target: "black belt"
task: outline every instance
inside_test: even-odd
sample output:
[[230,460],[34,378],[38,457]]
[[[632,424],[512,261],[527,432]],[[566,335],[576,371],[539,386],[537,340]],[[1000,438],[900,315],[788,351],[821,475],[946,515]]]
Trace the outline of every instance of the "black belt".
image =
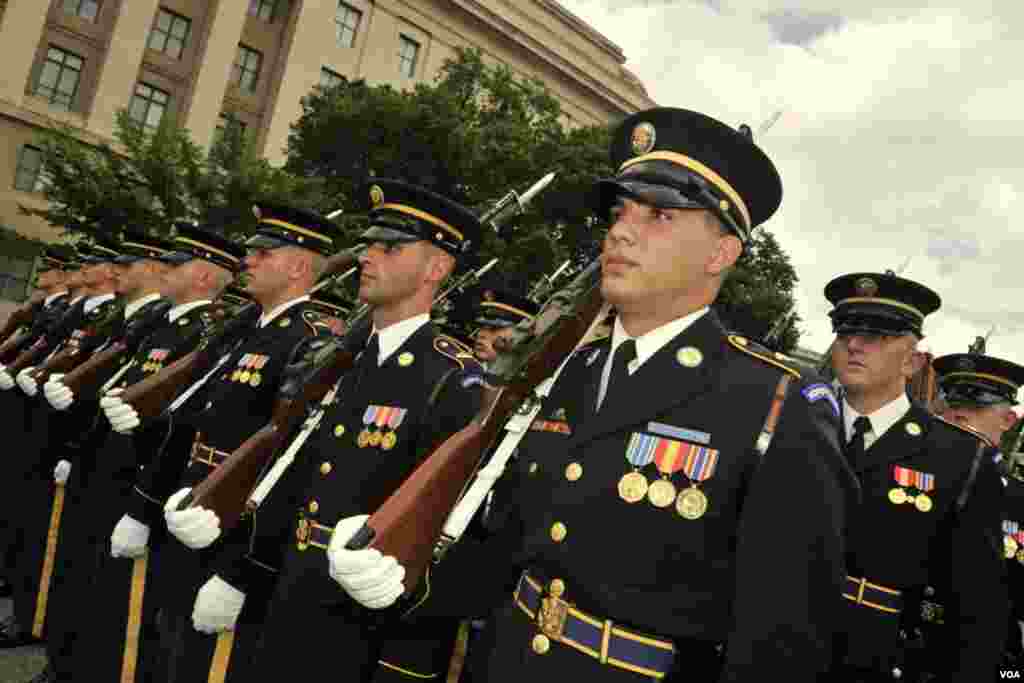
[[560,597],[565,589],[564,583],[557,579],[551,582],[547,591],[534,579],[524,571],[514,594],[514,601],[520,609],[537,622],[541,632],[533,640],[533,651],[544,655],[550,648],[551,641],[566,645],[597,659],[603,664],[660,679],[672,669],[676,654],[675,646],[671,641],[634,632],[615,625],[611,620],[597,618],[581,611]]
[[857,604],[872,608],[887,613],[898,614],[902,612],[903,602],[901,591],[870,582],[865,578],[857,578],[846,576],[846,588],[843,593],[843,597]]

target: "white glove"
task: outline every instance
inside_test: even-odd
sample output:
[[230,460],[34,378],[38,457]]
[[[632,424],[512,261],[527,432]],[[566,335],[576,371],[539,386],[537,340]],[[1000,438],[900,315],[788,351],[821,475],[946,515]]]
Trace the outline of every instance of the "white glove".
[[111,536],[111,556],[115,558],[121,557],[135,559],[145,554],[151,529],[146,525],[125,514],[117,524]]
[[15,381],[7,371],[5,366],[0,366],[3,368],[0,372],[0,390],[11,390],[15,385]]
[[54,480],[56,484],[63,485],[67,483],[72,467],[72,462],[65,460],[60,460],[57,464],[54,471]]
[[199,590],[197,594],[192,615],[193,626],[197,631],[208,634],[213,634],[233,630],[245,601],[245,594],[224,581],[218,576],[214,574]]
[[192,489],[185,488],[180,490],[168,499],[164,507],[164,514],[169,531],[185,545],[192,549],[199,549],[209,547],[221,534],[219,517],[211,510],[201,507],[191,507],[182,511],[176,510],[179,504]]
[[403,594],[405,570],[393,556],[384,556],[377,549],[348,550],[344,547],[369,519],[366,514],[340,520],[333,533],[327,552],[330,576],[359,604],[372,609],[382,609],[390,606]]
[[43,387],[45,397],[52,407],[58,410],[65,410],[74,402],[74,393],[61,381],[64,375],[55,373],[51,375]]
[[100,401],[100,405],[114,430],[122,434],[130,434],[140,423],[138,414],[133,407],[120,399],[121,389],[115,389],[108,392]]
[[27,395],[34,397],[38,390],[37,382],[31,377],[29,375],[35,368],[35,366],[30,366],[23,369],[17,376],[16,380],[18,384]]

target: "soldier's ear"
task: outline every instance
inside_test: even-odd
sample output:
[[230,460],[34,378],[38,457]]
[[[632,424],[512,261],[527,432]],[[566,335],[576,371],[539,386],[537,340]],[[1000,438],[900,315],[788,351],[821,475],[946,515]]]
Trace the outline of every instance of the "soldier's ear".
[[720,236],[707,267],[709,274],[717,276],[723,273],[729,269],[736,263],[742,252],[742,243],[739,238],[730,233]]

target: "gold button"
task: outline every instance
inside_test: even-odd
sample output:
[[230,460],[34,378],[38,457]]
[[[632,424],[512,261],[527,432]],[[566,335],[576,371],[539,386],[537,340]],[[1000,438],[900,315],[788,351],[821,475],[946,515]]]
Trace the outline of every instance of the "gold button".
[[563,580],[556,578],[550,582],[549,587],[549,592],[552,596],[557,598],[562,596],[565,591],[565,584]]
[[344,435],[346,430],[344,424],[338,424],[334,429],[334,434],[336,437],[340,437]]
[[582,465],[573,461],[566,467],[565,474],[567,481],[574,482],[581,478],[583,471]]
[[315,514],[319,511],[319,506],[318,501],[314,500],[309,503],[308,508],[310,513]]
[[323,462],[320,467],[320,473],[325,476],[329,474],[332,470],[332,465],[328,462]]
[[550,641],[548,637],[543,634],[537,634],[532,641],[532,648],[535,653],[543,655],[547,653],[550,649]]
[[562,522],[557,522],[552,525],[550,532],[551,539],[555,542],[559,542],[563,541],[567,534],[567,528]]
[[534,462],[529,465],[529,474],[534,474],[537,472],[538,468],[538,463]]

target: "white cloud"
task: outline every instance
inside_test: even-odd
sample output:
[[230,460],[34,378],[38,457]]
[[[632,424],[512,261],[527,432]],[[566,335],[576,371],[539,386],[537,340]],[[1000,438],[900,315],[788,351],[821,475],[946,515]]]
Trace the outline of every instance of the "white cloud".
[[[845,272],[895,269],[910,257],[905,275],[934,288],[943,297],[944,307],[925,324],[935,354],[965,351],[970,342],[996,324],[989,352],[1024,365],[1024,230],[1016,224],[1024,206],[1024,133],[1019,102],[1024,101],[1024,77],[1020,73],[1019,47],[1024,39],[1024,4],[1001,1],[879,2],[868,0],[562,0],[563,4],[623,48],[632,69],[659,104],[702,111],[732,125],[747,122],[755,129],[781,107],[784,115],[758,141],[779,167],[785,191],[781,210],[768,224],[790,254],[801,279],[797,301],[805,321],[803,344],[821,351],[831,338],[823,289],[829,280]],[[801,40],[779,41],[782,34]]]

